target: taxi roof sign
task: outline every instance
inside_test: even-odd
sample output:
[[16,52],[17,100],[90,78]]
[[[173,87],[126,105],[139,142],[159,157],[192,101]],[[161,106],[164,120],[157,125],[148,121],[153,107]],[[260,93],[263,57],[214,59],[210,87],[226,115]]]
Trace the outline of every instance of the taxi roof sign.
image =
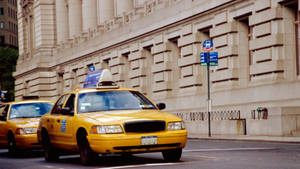
[[97,88],[119,88],[119,87],[113,80],[112,74],[111,73],[108,69],[104,69],[102,72],[102,74],[100,76],[97,86]]
[[87,75],[83,85],[83,88],[119,88],[119,87],[113,80],[113,78],[111,72],[107,69],[103,69],[105,70],[100,70],[88,73],[88,75]]
[[87,74],[86,78],[83,85],[83,88],[90,88],[97,87],[97,84],[101,75],[103,70],[99,70],[97,71],[91,72]]

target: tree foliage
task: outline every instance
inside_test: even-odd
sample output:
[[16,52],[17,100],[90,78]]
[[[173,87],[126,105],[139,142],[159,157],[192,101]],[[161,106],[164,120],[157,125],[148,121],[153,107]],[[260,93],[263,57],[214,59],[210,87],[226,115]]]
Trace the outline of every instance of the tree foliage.
[[5,95],[6,100],[4,101],[13,101],[14,99],[14,88],[15,80],[12,74],[16,69],[16,65],[18,57],[18,50],[11,48],[4,47],[0,47],[0,84],[1,88],[0,89],[3,90],[7,91],[7,93]]

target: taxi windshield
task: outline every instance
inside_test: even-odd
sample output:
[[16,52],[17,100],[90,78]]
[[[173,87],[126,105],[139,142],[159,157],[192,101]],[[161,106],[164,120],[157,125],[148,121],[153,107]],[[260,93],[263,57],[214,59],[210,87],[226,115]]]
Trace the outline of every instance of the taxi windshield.
[[45,102],[42,102],[38,103],[28,103],[16,104],[12,105],[9,116],[9,119],[22,118],[33,118],[40,117],[50,111],[50,110],[53,105],[53,103]]
[[121,91],[117,90],[119,91],[99,91],[95,92],[83,93],[79,94],[78,103],[78,113],[84,113],[91,112],[104,111],[121,110],[142,109],[156,109],[154,105],[145,97],[140,93],[135,91]]

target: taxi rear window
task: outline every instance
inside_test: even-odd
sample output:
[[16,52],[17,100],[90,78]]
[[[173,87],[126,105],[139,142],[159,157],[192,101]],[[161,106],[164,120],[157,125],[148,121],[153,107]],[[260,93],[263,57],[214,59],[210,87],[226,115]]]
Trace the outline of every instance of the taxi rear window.
[[123,110],[140,109],[156,109],[154,105],[145,97],[140,93],[135,91],[96,91],[98,92],[80,93],[78,99],[78,113],[96,112],[101,111]]

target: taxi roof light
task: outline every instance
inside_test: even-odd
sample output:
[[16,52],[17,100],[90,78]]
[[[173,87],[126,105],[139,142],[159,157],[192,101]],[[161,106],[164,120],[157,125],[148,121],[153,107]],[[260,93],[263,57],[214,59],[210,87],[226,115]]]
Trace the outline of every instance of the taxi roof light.
[[113,80],[112,74],[111,73],[108,69],[104,69],[101,74],[101,75],[97,84],[97,88],[107,89],[112,88],[119,88],[119,87]]

